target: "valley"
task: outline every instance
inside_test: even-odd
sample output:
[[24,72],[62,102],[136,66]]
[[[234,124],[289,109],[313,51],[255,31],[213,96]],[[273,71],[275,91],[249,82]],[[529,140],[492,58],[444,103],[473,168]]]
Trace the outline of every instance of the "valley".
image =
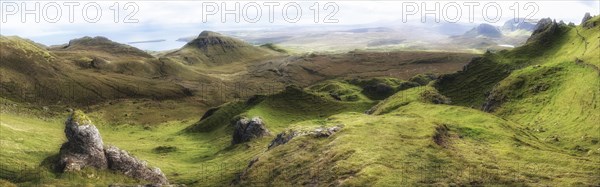
[[[180,49],[153,54],[100,36],[73,39],[68,44],[48,47],[17,36],[0,36],[0,150],[0,186],[50,186],[167,185],[137,173],[151,172],[167,179],[170,186],[188,186],[600,186],[600,62],[600,16],[586,17],[580,25],[570,25],[547,18],[539,21],[523,45],[511,49],[497,48],[480,53],[461,50],[381,50],[359,49],[342,52],[298,52],[277,44],[253,45],[241,39],[210,31],[203,31]],[[94,154],[84,151],[78,154],[76,148],[89,149],[88,143],[97,145],[106,167],[95,166]],[[137,158],[146,162],[134,171],[116,163],[120,161],[137,163]],[[127,152],[113,153],[111,145]]]

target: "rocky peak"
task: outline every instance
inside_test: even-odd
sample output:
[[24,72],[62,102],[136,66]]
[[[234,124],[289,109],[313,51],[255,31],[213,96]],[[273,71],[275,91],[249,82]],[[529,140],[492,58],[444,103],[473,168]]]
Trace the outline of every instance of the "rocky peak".
[[582,20],[581,24],[583,24],[589,20],[593,18],[592,17],[588,11],[587,14],[586,12]]
[[205,50],[213,46],[221,48],[231,48],[246,47],[250,47],[250,45],[246,43],[245,42],[235,38],[225,36],[213,31],[203,31],[197,38],[193,40],[186,44],[186,47],[193,47],[203,49]]
[[539,20],[537,24],[535,29],[529,39],[528,39],[526,43],[530,43],[535,42],[545,43],[552,40],[552,36],[557,32],[559,28],[559,24],[556,21],[549,18],[544,18],[540,20]]
[[593,18],[590,14],[589,12],[585,14],[581,24],[583,28],[588,29],[594,28],[594,27],[598,24],[596,20],[595,22],[593,21],[588,21]]
[[540,20],[539,20],[535,27],[534,32],[533,34],[542,32],[548,28],[554,26],[552,25],[556,25],[556,22],[554,21],[550,18],[544,18]]

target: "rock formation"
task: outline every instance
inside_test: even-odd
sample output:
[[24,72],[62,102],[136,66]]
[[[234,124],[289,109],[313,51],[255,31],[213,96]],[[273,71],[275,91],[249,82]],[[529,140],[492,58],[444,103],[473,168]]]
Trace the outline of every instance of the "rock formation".
[[596,26],[596,22],[590,21],[589,23],[588,21],[593,18],[590,14],[589,12],[585,14],[581,24],[583,28],[589,29],[594,27]]
[[592,18],[592,17],[588,11],[587,14],[586,12],[582,20],[581,24],[585,24],[586,22]]
[[345,126],[341,124],[331,127],[320,127],[311,131],[300,131],[290,130],[286,132],[283,132],[277,135],[271,142],[268,146],[268,149],[271,149],[280,145],[281,145],[285,144],[291,140],[296,137],[308,135],[312,136],[316,138],[326,138],[331,136],[342,129]]
[[91,122],[81,111],[74,111],[65,123],[65,133],[68,141],[61,146],[60,151],[59,167],[64,171],[78,171],[85,167],[92,167],[100,169],[104,169],[107,168],[107,163],[103,148],[103,142],[99,132],[95,126]]
[[139,180],[143,180],[157,184],[169,184],[166,176],[157,168],[149,168],[146,163],[130,155],[125,151],[113,146],[109,146],[105,148],[102,139],[98,130],[82,111],[76,110],[69,117],[65,123],[65,133],[68,141],[61,146],[58,166],[63,172],[78,171],[84,168],[89,167],[100,169],[108,169],[120,172],[128,176]]
[[276,138],[272,140],[270,144],[268,145],[268,149],[270,149],[279,145],[285,144],[295,137],[298,136],[299,133],[297,131],[289,130],[288,132],[284,132],[277,134]]
[[544,44],[553,41],[553,36],[558,32],[559,26],[556,22],[549,18],[545,18],[540,20],[536,26],[536,28],[533,32],[531,36],[527,41],[526,43],[539,42],[537,43]]
[[258,138],[270,135],[269,131],[265,126],[261,118],[255,117],[250,120],[246,117],[238,119],[240,120],[235,121],[234,127],[234,131],[232,140],[232,144],[237,144],[249,141],[252,139]]
[[169,184],[166,177],[159,168],[151,168],[147,166],[146,162],[138,160],[138,159],[128,154],[129,153],[114,146],[110,146],[105,149],[106,156],[108,161],[108,167],[109,169],[121,172],[128,176],[138,179],[149,181],[158,184]]

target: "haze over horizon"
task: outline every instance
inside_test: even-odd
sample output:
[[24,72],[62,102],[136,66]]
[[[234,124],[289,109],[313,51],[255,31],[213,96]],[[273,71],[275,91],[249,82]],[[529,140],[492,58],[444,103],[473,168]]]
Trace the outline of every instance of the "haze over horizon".
[[[474,1],[457,1],[439,2],[440,23],[435,23],[433,14],[426,14],[427,24],[422,24],[421,11],[407,16],[407,20],[403,20],[403,5],[417,6],[419,11],[423,9],[421,1],[336,1],[332,4],[320,1],[297,2],[302,10],[302,15],[297,22],[291,23],[282,16],[284,1],[273,8],[273,15],[269,15],[269,10],[264,4],[275,3],[267,1],[256,1],[240,2],[240,13],[249,2],[261,6],[262,13],[254,24],[244,18],[257,18],[256,7],[249,7],[246,14],[242,14],[237,22],[234,15],[225,15],[224,22],[220,12],[204,15],[201,10],[207,5],[209,11],[212,7],[218,7],[217,11],[224,10],[220,1],[205,2],[185,1],[170,2],[166,5],[158,5],[162,1],[149,1],[133,2],[137,9],[124,2],[120,1],[118,23],[115,23],[115,2],[107,1],[98,1],[103,15],[96,23],[87,23],[79,13],[86,4],[82,3],[75,7],[74,22],[68,21],[68,7],[62,6],[63,2],[58,3],[62,8],[62,17],[55,23],[50,23],[42,18],[37,24],[34,20],[34,15],[25,15],[26,23],[21,22],[21,11],[10,16],[10,11],[15,4],[22,10],[22,1],[2,1],[2,25],[0,35],[18,35],[46,45],[57,45],[66,43],[72,39],[87,36],[104,36],[120,43],[129,43],[134,42],[133,46],[146,50],[166,50],[179,48],[186,43],[175,41],[184,37],[197,36],[202,30],[229,31],[265,30],[269,31],[308,30],[339,30],[356,28],[383,27],[399,28],[408,27],[421,27],[425,29],[438,24],[453,24],[470,29],[480,23],[487,23],[498,26],[511,19],[516,15],[532,19],[549,18],[579,24],[584,13],[589,12],[593,15],[600,14],[600,1],[545,1],[539,2],[517,1],[484,1],[473,7],[473,20],[469,18],[469,10],[465,3],[474,3]],[[499,20],[493,23],[485,20],[482,14],[484,6],[489,3],[496,3],[500,5],[501,15]],[[450,3],[459,4],[462,13],[456,23],[451,23],[443,17],[457,17],[453,12],[459,12],[455,7],[443,8]],[[315,23],[314,10],[315,2],[319,2],[319,20]],[[51,6],[47,17],[56,17],[56,10]],[[129,18],[137,23],[123,23],[129,13],[135,13]],[[434,8],[436,2],[425,2],[426,9]],[[226,2],[226,9],[235,8],[235,2]],[[23,1],[28,10],[34,6],[33,2]],[[288,17],[294,17],[297,12],[288,9]],[[537,11],[530,7],[528,3],[533,3],[538,7]],[[44,10],[44,5],[51,2],[41,2],[40,10]],[[490,17],[495,17],[494,10],[488,10]],[[152,43],[138,43],[141,41],[156,41]],[[87,10],[93,14],[87,17],[95,17],[94,11]],[[325,19],[335,20],[326,24]],[[518,14],[513,10],[519,6]],[[273,16],[273,21],[269,20],[269,16]],[[413,7],[408,7],[407,13]]]

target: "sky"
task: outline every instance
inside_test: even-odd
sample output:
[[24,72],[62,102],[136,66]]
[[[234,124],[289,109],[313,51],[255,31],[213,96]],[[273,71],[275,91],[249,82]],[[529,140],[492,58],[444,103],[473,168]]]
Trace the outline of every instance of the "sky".
[[[142,49],[153,50],[161,50],[177,48],[185,43],[174,41],[180,37],[194,36],[205,30],[227,31],[238,30],[273,30],[285,28],[312,29],[334,29],[338,27],[368,27],[381,26],[390,27],[425,26],[436,22],[435,18],[439,17],[439,23],[477,24],[486,23],[500,26],[506,21],[516,17],[524,17],[533,20],[549,17],[558,20],[579,24],[585,12],[589,12],[593,15],[600,15],[600,0],[570,1],[414,1],[241,1],[118,1],[11,1],[2,0],[0,4],[0,34],[24,37],[46,45],[65,44],[71,39],[87,36],[104,36],[121,43],[163,39],[167,41],[156,45],[142,44],[131,44]],[[424,20],[428,24],[421,24]]]

